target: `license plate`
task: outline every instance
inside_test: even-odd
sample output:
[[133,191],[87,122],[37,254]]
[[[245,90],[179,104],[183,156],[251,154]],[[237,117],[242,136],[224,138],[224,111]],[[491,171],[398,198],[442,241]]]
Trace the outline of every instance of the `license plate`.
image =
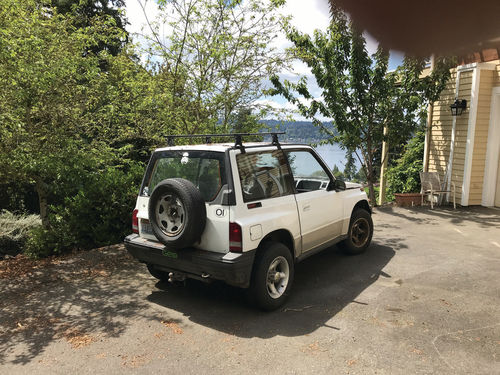
[[162,254],[165,256],[176,259],[178,258],[178,254],[174,252],[163,249]]
[[147,234],[153,235],[153,233],[152,228],[150,223],[141,223],[141,229],[142,233]]

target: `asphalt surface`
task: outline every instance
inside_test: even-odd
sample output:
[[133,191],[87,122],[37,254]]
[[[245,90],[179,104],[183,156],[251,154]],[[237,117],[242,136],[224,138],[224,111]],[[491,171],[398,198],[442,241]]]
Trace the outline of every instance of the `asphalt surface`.
[[361,256],[345,256],[334,247],[297,265],[293,293],[287,304],[280,310],[270,313],[258,311],[248,304],[240,290],[220,284],[206,285],[194,282],[182,287],[165,284],[150,277],[144,266],[129,258],[121,246],[81,253],[43,263],[31,263],[17,266],[9,261],[0,261],[0,374],[97,374],[155,373],[196,374],[310,374],[500,374],[500,210],[480,208],[454,210],[440,207],[432,211],[428,207],[409,209],[385,207],[376,211],[373,217],[376,229],[371,247]]

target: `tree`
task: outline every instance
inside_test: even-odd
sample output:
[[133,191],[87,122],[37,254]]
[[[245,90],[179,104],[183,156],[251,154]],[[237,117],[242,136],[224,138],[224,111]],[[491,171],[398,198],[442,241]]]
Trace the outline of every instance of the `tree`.
[[[402,67],[392,73],[388,71],[389,52],[380,47],[372,57],[367,52],[365,40],[360,31],[351,24],[345,14],[332,7],[332,17],[330,25],[325,32],[316,30],[313,37],[301,33],[290,25],[286,27],[287,36],[293,43],[292,54],[310,67],[318,85],[322,90],[321,98],[314,98],[310,92],[305,77],[301,78],[296,84],[288,81],[281,82],[276,75],[271,78],[274,88],[270,93],[276,95],[281,94],[289,101],[295,104],[302,115],[312,119],[314,124],[320,127],[327,137],[329,142],[339,142],[342,147],[357,157],[361,164],[369,186],[369,199],[375,203],[374,183],[378,180],[375,162],[375,157],[384,138],[392,145],[404,143],[418,127],[421,117],[425,115],[426,103],[437,100],[449,76],[449,60],[439,58],[433,73],[425,77],[421,77],[426,61],[405,57]],[[317,114],[332,119],[338,135],[326,128],[316,118]],[[385,136],[383,130],[386,125],[389,130]]]
[[334,177],[344,179],[344,175],[343,174],[340,170],[336,164],[335,163],[332,170],[332,175],[333,173]]
[[51,0],[50,5],[56,9],[59,14],[66,15],[70,15],[74,26],[78,28],[84,28],[92,26],[92,18],[106,16],[114,21],[116,27],[123,32],[119,34],[114,38],[101,39],[96,45],[89,46],[89,49],[94,55],[104,50],[115,56],[119,53],[128,41],[128,34],[125,29],[127,22],[122,9],[125,5],[124,0]]
[[423,169],[423,159],[425,135],[425,132],[417,132],[413,138],[404,146],[404,151],[401,157],[396,160],[396,164],[388,170],[387,174],[388,186],[388,198],[392,198],[395,193],[412,193],[420,191],[420,173]]
[[1,181],[24,181],[35,185],[39,200],[40,212],[43,225],[48,228],[48,200],[50,190],[58,186],[54,181],[61,181],[77,175],[69,172],[77,169],[79,173],[108,157],[106,143],[92,140],[92,126],[86,121],[87,109],[98,94],[96,83],[103,78],[98,63],[109,54],[105,51],[98,54],[81,54],[87,49],[111,38],[120,38],[122,31],[106,16],[93,18],[91,26],[82,29],[74,28],[72,18],[61,15],[38,1],[30,0],[19,2],[15,0],[4,0],[0,6],[0,82],[2,88],[0,95],[0,162],[2,166],[0,173]]
[[355,162],[355,158],[353,157],[352,153],[348,153],[346,156],[347,161],[343,173],[346,180],[350,181],[354,180],[357,176],[358,173],[357,170]]
[[[200,128],[220,129],[226,133],[236,125],[241,111],[252,107],[254,101],[261,96],[263,80],[280,70],[285,63],[283,54],[278,52],[272,45],[281,26],[282,19],[275,10],[285,1],[277,0],[266,2],[259,0],[176,0],[172,1],[162,0],[159,3],[161,13],[158,20],[148,22],[153,36],[148,38],[151,60],[172,76],[173,84],[170,90],[175,102],[175,108],[182,109],[172,125],[176,127],[172,132],[193,133],[200,132]],[[170,35],[165,41],[161,35],[161,26],[166,24],[172,30]]]

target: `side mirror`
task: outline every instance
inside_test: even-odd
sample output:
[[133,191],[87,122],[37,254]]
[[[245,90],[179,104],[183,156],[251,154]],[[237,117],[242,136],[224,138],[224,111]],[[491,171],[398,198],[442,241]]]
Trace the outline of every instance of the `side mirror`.
[[328,189],[329,190],[342,191],[346,190],[346,187],[345,182],[339,179],[335,179],[335,180],[330,182]]

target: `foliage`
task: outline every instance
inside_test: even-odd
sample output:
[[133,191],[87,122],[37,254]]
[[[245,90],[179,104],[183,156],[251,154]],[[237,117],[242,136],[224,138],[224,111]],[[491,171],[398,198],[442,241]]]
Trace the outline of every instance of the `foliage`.
[[[275,95],[280,94],[297,106],[300,113],[321,128],[331,142],[338,142],[349,152],[354,154],[361,163],[368,182],[371,202],[375,202],[374,184],[378,178],[374,160],[384,138],[391,145],[405,143],[418,126],[425,113],[428,102],[436,100],[449,77],[449,62],[444,59],[439,59],[435,70],[425,78],[420,77],[425,66],[425,61],[405,57],[403,66],[393,73],[388,71],[389,52],[380,47],[374,55],[369,56],[366,47],[366,42],[360,31],[350,24],[346,15],[333,7],[331,22],[326,32],[315,30],[313,37],[301,33],[289,24],[286,28],[287,35],[294,45],[291,52],[309,66],[322,92],[321,99],[314,98],[309,90],[306,78],[301,78],[296,84],[288,81],[281,82],[277,76],[273,76],[271,80],[275,88],[269,92]],[[316,117],[318,115],[332,119],[338,134],[326,129]],[[384,136],[383,130],[386,125],[389,130]]]
[[[380,192],[380,188],[379,186],[375,186],[374,189],[375,197],[375,201],[378,201]],[[367,195],[369,195],[369,189],[367,186],[364,190]]]
[[137,58],[137,47],[130,43],[124,27],[126,21],[121,12],[122,0],[5,0],[0,3],[0,154],[1,206],[12,208],[17,212],[34,211],[30,201],[36,195],[43,227],[34,229],[25,250],[33,256],[43,256],[76,248],[86,248],[120,241],[130,230],[130,218],[144,166],[153,148],[165,144],[164,135],[237,129],[243,131],[253,131],[262,127],[258,115],[252,113],[252,101],[260,94],[262,78],[274,73],[284,64],[284,59],[269,46],[280,26],[276,10],[282,1],[263,2],[256,0],[241,2],[195,0],[161,1],[162,15],[173,30],[172,36],[165,44],[160,40],[150,45],[150,59],[144,63]]
[[119,242],[130,232],[131,214],[144,170],[144,166],[139,163],[132,163],[125,169],[109,167],[98,173],[92,173],[87,176],[84,186],[74,194],[66,197],[61,205],[51,205],[49,215],[51,224],[50,228],[40,228],[34,231],[26,247],[26,253],[31,256],[38,257],[61,253],[76,248],[87,249]]
[[425,138],[425,133],[419,131],[408,143],[404,148],[404,152],[401,158],[397,160],[395,165],[388,170],[387,174],[388,188],[387,199],[392,200],[394,193],[412,193],[420,191],[420,173],[423,169],[423,158]]
[[118,55],[126,43],[128,38],[128,34],[125,29],[125,25],[127,21],[121,8],[125,5],[124,0],[51,0],[49,4],[55,8],[59,14],[67,14],[71,15],[72,23],[76,28],[84,28],[91,27],[94,17],[108,16],[122,32],[109,39],[102,39],[94,45],[88,47],[87,53],[97,54],[105,50],[114,56]]
[[144,68],[134,56],[134,51],[132,47],[128,47],[119,55],[109,60],[108,74],[100,76],[95,83],[94,94],[89,102],[85,116],[85,120],[89,125],[89,136],[94,140],[109,144],[112,148],[124,153],[121,157],[144,162],[148,160],[151,151],[154,147],[165,144],[164,134],[173,131],[175,120],[182,109],[176,108],[170,90],[173,83],[171,75],[165,70],[154,71]]
[[3,209],[0,213],[0,253],[14,255],[20,252],[29,236],[30,231],[41,226],[41,221],[39,215],[22,215],[24,214],[17,215]]
[[82,121],[91,102],[98,94],[96,82],[101,79],[100,61],[107,56],[105,51],[99,56],[82,53],[90,47],[121,34],[121,30],[114,27],[114,21],[104,16],[92,18],[92,26],[77,30],[72,24],[71,19],[53,12],[48,14],[47,7],[33,0],[18,2],[14,0],[4,0],[0,6],[0,22],[3,26],[0,33],[0,73],[2,88],[0,92],[0,147],[1,179],[35,184],[40,200],[40,211],[43,224],[48,227],[47,214],[48,183],[61,176],[74,154],[84,153],[97,145],[90,142],[91,136],[86,122]]
[[[219,129],[226,133],[236,125],[240,111],[251,107],[253,103],[261,94],[263,80],[280,70],[285,63],[284,56],[271,45],[281,27],[282,18],[278,15],[277,9],[284,1],[240,0],[178,0],[172,1],[160,0],[160,18],[149,23],[153,36],[148,38],[150,63],[171,75],[173,82],[169,92],[175,100],[176,115],[173,122],[177,128],[170,131],[188,133],[199,133],[203,127],[215,130]],[[163,39],[161,29],[167,25],[172,31],[168,39]]]

